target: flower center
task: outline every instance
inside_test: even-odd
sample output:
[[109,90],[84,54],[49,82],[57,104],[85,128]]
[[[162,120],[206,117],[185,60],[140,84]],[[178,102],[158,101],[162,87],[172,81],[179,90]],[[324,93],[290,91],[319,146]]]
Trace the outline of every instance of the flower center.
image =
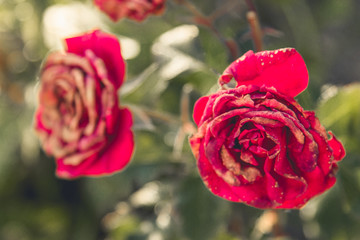
[[252,122],[246,122],[240,129],[240,134],[234,137],[233,142],[226,147],[224,145],[221,152],[222,161],[224,165],[228,170],[224,176],[225,181],[233,185],[245,184],[255,182],[259,177],[264,175],[264,164],[267,159],[274,159],[278,154],[280,148],[276,141],[263,127],[259,126]]

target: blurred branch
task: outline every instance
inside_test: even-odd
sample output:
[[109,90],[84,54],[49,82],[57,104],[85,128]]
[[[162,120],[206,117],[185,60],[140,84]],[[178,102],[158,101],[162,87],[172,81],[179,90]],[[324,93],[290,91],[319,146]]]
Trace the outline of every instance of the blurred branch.
[[273,237],[278,238],[285,236],[281,226],[280,223],[280,219],[279,212],[276,210],[266,210],[258,219],[256,223],[253,231],[251,235],[251,239],[262,239],[262,238],[264,234],[272,233]]
[[159,67],[157,63],[153,63],[148,67],[141,73],[136,77],[133,79],[126,81],[120,90],[120,96],[122,96],[122,97],[130,94],[140,87],[149,77],[152,74],[156,71]]
[[256,12],[251,10],[251,11],[248,12],[246,17],[249,24],[254,45],[256,51],[260,51],[263,49],[263,45],[262,36],[263,35],[262,31],[257,14]]
[[214,21],[218,18],[228,13],[228,11],[232,9],[237,5],[240,4],[236,1],[231,0],[226,2],[216,9],[209,15],[209,20],[210,18],[213,22]]
[[183,125],[190,121],[189,108],[189,95],[192,90],[192,87],[189,85],[187,84],[183,86],[181,98],[180,103],[181,123],[182,122]]
[[245,0],[249,10],[246,16],[251,30],[251,33],[254,45],[256,51],[261,51],[263,48],[263,43],[262,39],[263,35],[263,31],[261,28],[256,8],[252,0]]
[[187,84],[183,86],[181,98],[180,103],[180,108],[181,126],[178,131],[174,141],[174,148],[173,153],[175,158],[177,159],[181,157],[182,150],[186,135],[191,135],[195,133],[196,129],[194,125],[190,120],[189,95],[193,88],[189,85]]
[[167,123],[170,124],[180,124],[180,122],[178,118],[174,116],[167,113],[162,112],[155,110],[148,109],[147,107],[138,105],[128,104],[127,106],[133,110],[134,108],[136,112],[142,111],[142,114],[146,114],[149,117],[154,118]]
[[227,2],[223,7],[218,10],[216,10],[209,16],[204,15],[203,13],[198,10],[196,6],[187,0],[175,0],[176,3],[185,7],[193,14],[194,18],[195,19],[193,19],[196,24],[202,25],[210,29],[218,38],[224,45],[227,48],[232,60],[236,60],[239,55],[239,52],[234,40],[230,38],[230,39],[225,38],[217,29],[214,24],[214,21],[219,17],[225,14],[229,8],[233,6],[233,2]]

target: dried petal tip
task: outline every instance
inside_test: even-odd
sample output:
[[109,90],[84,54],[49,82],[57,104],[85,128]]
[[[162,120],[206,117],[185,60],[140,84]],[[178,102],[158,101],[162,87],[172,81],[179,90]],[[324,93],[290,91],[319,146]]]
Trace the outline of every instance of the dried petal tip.
[[328,132],[331,137],[332,137],[328,142],[329,145],[333,151],[333,155],[335,160],[338,161],[345,157],[345,150],[343,146],[339,140],[334,136],[332,132]]

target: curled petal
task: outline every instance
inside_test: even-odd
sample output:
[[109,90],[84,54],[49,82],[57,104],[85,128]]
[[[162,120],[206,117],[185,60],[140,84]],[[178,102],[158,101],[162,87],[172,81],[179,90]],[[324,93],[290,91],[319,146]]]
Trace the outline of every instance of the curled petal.
[[334,158],[337,162],[338,161],[345,157],[345,150],[343,146],[339,140],[334,136],[332,132],[329,132],[330,136],[331,134],[331,138],[328,142],[329,145],[333,151]]

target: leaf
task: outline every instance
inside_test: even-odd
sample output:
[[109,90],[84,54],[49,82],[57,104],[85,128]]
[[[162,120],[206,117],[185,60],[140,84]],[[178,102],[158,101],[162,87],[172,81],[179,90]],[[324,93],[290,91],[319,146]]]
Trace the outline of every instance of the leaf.
[[[329,130],[333,131],[337,137],[341,139],[345,146],[347,152],[355,152],[360,153],[360,149],[358,147],[360,144],[360,97],[359,99],[360,91],[360,84],[353,84],[340,88],[333,88],[323,93],[323,98],[326,98],[320,104],[316,110],[316,114],[320,120],[323,125]],[[327,99],[326,94],[334,95],[328,98]],[[334,93],[328,93],[332,91]]]

